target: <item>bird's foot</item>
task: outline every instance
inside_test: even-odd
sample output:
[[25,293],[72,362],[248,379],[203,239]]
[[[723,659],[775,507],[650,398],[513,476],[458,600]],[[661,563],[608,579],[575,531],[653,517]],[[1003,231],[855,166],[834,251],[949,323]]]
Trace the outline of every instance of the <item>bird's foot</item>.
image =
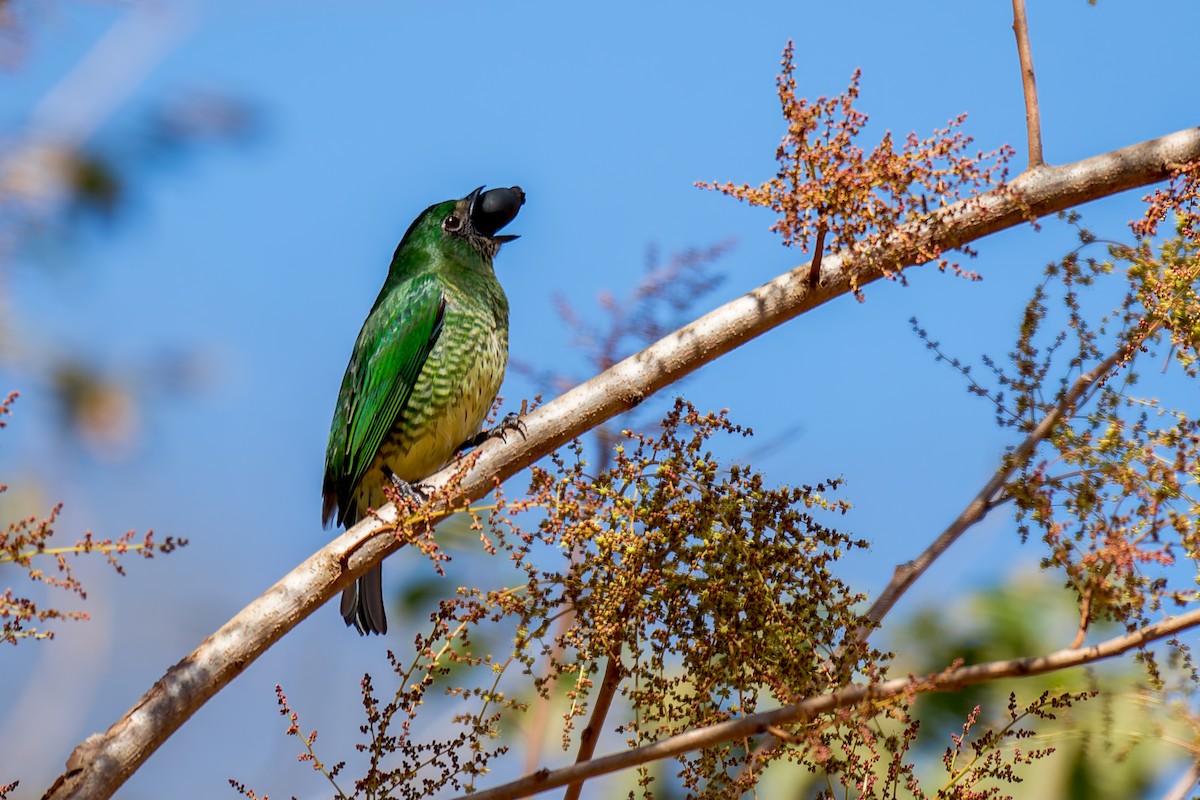
[[500,438],[503,442],[507,441],[507,433],[512,432],[520,433],[523,439],[526,437],[525,425],[521,419],[520,414],[516,412],[510,412],[495,426],[479,433],[459,446],[456,451],[456,455],[473,448],[477,447],[492,438]]
[[520,434],[523,440],[526,439],[526,430],[525,425],[518,412],[509,412],[498,424],[486,432],[487,438],[497,437],[506,442],[506,434],[510,432],[515,432]]
[[401,499],[413,505],[418,506],[428,501],[430,497],[429,493],[430,487],[420,484],[411,483],[398,477],[389,469],[385,467],[383,472]]

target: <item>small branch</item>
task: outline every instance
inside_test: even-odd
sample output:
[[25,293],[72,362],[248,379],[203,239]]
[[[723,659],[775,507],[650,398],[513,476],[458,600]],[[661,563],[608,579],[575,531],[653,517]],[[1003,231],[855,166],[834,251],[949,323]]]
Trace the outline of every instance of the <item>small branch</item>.
[[1089,586],[1087,590],[1083,593],[1082,600],[1080,607],[1080,620],[1077,632],[1070,647],[1077,648],[1081,646],[1085,640],[1090,626],[1092,587]]
[[1040,115],[1033,62],[1024,0],[1013,0],[1013,29],[1016,39],[1021,71],[1026,113],[1029,156],[1029,169],[1034,169],[1044,165],[1040,121]]
[[[1011,454],[1006,457],[1001,467],[977,494],[959,516],[920,554],[913,560],[897,566],[889,583],[864,615],[866,622],[858,628],[855,637],[858,642],[864,642],[901,597],[932,564],[940,556],[971,527],[982,519],[997,503],[1011,475],[1030,458],[1037,447],[1054,429],[1058,422],[1081,402],[1091,387],[1102,381],[1128,354],[1131,346],[1126,346],[1111,355],[1090,372],[1080,376],[1070,390]],[[780,738],[772,731],[758,743],[743,771],[755,769],[772,755],[780,744]],[[1087,629],[1082,622],[1072,648],[1081,645]],[[1153,332],[1148,329],[1143,338]]]
[[[1001,467],[976,495],[958,517],[915,559],[897,567],[889,583],[864,616],[866,623],[857,630],[858,641],[864,641],[912,584],[968,529],[983,518],[1002,491],[1014,472],[1027,463],[1040,443],[1052,433],[1061,420],[1075,409],[1093,387],[1102,382],[1136,347],[1135,343],[1120,348],[1091,370],[1081,375],[1053,409],[1049,411],[1013,452],[1006,456]],[[1149,327],[1138,341],[1143,341],[1154,329]]]
[[[167,671],[127,713],[102,734],[93,735],[75,749],[47,798],[105,798],[111,796],[142,763],[207,701],[292,628],[354,580],[402,546],[394,531],[397,510],[389,504],[309,557]],[[526,416],[526,436],[483,443],[457,488],[465,499],[476,500],[541,457],[745,343],[837,297],[885,277],[880,266],[847,270],[839,252],[823,260],[824,282],[814,290],[807,286],[807,266],[794,269],[705,315]],[[1098,198],[1170,178],[1173,165],[1200,160],[1200,128],[1192,128],[1071,164],[1024,174],[1010,184],[946,207],[936,222],[901,227],[862,262],[894,269],[926,261],[932,246],[956,248],[987,235]],[[454,465],[426,481],[433,487],[444,485],[459,466]],[[428,525],[450,513],[441,508],[428,510]]]
[[856,684],[826,695],[811,698],[767,712],[757,714],[676,735],[655,743],[556,770],[543,770],[516,781],[461,797],[455,800],[514,800],[566,785],[658,760],[764,733],[773,727],[806,722],[839,709],[892,699],[906,694],[950,691],[977,684],[1009,678],[1029,677],[1071,668],[1113,657],[1200,625],[1200,608],[1086,648],[1061,650],[1044,656],[998,661],[963,667],[924,677],[911,676],[872,684]]
[[814,254],[810,265],[808,279],[808,286],[810,290],[818,288],[820,281],[820,271],[826,233],[826,226],[822,222],[818,227],[816,240],[814,248]]
[[795,739],[793,735],[786,731],[774,725],[769,725],[764,728],[770,735],[781,741],[791,741]]
[[[590,761],[594,753],[603,724],[624,674],[616,653],[610,654],[600,689],[594,702],[592,716],[581,735],[579,749],[576,760],[576,764]],[[583,785],[582,781],[570,784],[563,800],[578,800],[582,791]]]

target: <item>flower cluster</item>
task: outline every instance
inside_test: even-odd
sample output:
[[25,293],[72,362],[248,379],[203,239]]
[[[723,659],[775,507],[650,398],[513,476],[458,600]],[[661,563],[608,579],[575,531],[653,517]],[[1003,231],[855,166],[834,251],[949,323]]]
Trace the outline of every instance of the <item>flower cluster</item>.
[[753,205],[768,207],[780,215],[770,229],[780,234],[786,244],[813,253],[815,267],[823,253],[840,252],[853,281],[856,273],[872,268],[895,278],[901,265],[888,255],[898,248],[917,254],[917,263],[935,261],[940,269],[975,278],[946,257],[934,233],[945,225],[948,209],[961,200],[969,204],[980,190],[1003,183],[1013,151],[1008,145],[987,153],[970,154],[967,149],[973,140],[960,131],[965,115],[957,117],[925,139],[911,133],[898,145],[889,130],[870,153],[856,143],[869,118],[855,107],[861,73],[856,70],[845,93],[812,101],[797,96],[793,46],[790,41],[784,52],[777,88],[787,130],[776,152],[779,173],[756,188],[746,184],[699,182],[698,187],[713,189]]

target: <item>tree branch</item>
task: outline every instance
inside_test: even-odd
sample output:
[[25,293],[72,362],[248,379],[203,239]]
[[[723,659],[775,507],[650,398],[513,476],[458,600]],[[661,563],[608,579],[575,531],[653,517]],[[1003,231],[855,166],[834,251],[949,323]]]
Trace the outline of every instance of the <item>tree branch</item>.
[[[619,659],[619,653],[610,653],[602,683],[593,704],[593,713],[580,738],[580,744],[576,759],[577,764],[586,762],[592,759],[604,722],[623,677],[623,672]],[[582,781],[569,785],[563,800],[579,800],[583,786]]]
[[[1000,467],[954,521],[915,558],[896,567],[892,577],[878,597],[863,616],[864,622],[855,633],[855,641],[864,643],[902,596],[931,565],[962,535],[981,520],[995,504],[995,500],[1015,471],[1028,462],[1038,446],[1055,428],[1062,418],[1076,409],[1090,388],[1103,381],[1131,350],[1132,346],[1128,345],[1119,349],[1090,371],[1080,376],[1055,407],[1050,410],[1014,451],[1006,456]],[[772,732],[758,743],[750,760],[742,769],[755,769],[773,753],[780,744],[780,738]],[[1082,644],[1085,628],[1081,628],[1081,633],[1072,644],[1073,648]],[[1153,330],[1148,328],[1138,340],[1143,341]]]
[[823,221],[818,227],[813,256],[809,270],[808,284],[810,289],[815,288],[819,283],[822,258],[826,233],[826,227]]
[[1040,120],[1040,114],[1026,12],[1024,0],[1013,0],[1013,29],[1017,44],[1026,112],[1029,159],[1029,169],[1034,169],[1044,165]]
[[997,472],[992,476],[957,518],[916,558],[897,567],[891,580],[863,617],[867,623],[858,629],[856,636],[859,641],[865,641],[872,629],[878,625],[907,589],[967,530],[983,518],[1014,473],[1028,462],[1040,443],[1051,434],[1063,418],[1074,410],[1092,387],[1103,381],[1155,328],[1149,326],[1135,342],[1121,347],[1087,373],[1080,375],[1070,389],[1016,448],[1006,456]]
[[[851,273],[838,253],[823,258],[818,286],[809,286],[806,264],[707,314],[526,416],[526,436],[482,444],[475,460],[461,476],[459,491],[465,498],[476,499],[554,449],[748,341],[828,301],[881,278],[885,270],[920,263],[932,244],[945,248],[960,246],[1002,229],[1094,199],[1168,178],[1174,165],[1200,159],[1200,128],[1192,128],[1068,165],[1024,174],[1010,184],[948,207],[932,222],[904,227],[876,249],[869,264]],[[47,793],[48,798],[107,798],[190,716],[285,633],[403,543],[394,533],[397,511],[389,504],[373,519],[364,520],[310,557],[230,620],[172,668],[107,732],[89,737],[68,758],[67,770]],[[428,481],[435,487],[444,485],[457,467],[452,466]],[[442,508],[426,510],[435,520],[450,513]]]
[[855,684],[829,694],[811,698],[773,710],[683,733],[655,743],[557,770],[543,770],[516,781],[455,799],[463,800],[512,800],[635,766],[767,732],[770,727],[807,722],[838,709],[909,694],[956,690],[966,686],[1003,679],[1027,677],[1063,670],[1116,656],[1200,624],[1200,608],[1086,648],[1062,650],[1043,656],[998,661],[962,667],[923,677],[911,676],[870,684]]

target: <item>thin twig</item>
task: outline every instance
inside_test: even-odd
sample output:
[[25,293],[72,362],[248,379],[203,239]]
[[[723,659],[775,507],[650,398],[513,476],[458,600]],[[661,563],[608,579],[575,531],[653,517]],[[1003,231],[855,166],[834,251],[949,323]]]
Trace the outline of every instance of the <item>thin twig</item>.
[[1029,168],[1034,169],[1044,165],[1040,120],[1040,115],[1031,47],[1024,0],[1013,0],[1013,30],[1016,38],[1021,71],[1026,113],[1029,156]]
[[820,271],[826,234],[826,225],[822,222],[818,227],[813,257],[810,266],[808,280],[808,285],[810,289],[814,289],[818,287],[820,282]]
[[1074,648],[1080,647],[1086,639],[1090,624],[1092,597],[1092,587],[1090,586],[1082,594],[1082,600],[1079,611],[1080,615],[1080,620],[1077,632],[1070,646]]
[[[617,654],[610,654],[601,686],[594,702],[592,715],[580,738],[580,745],[575,764],[590,761],[594,753],[602,727],[624,674]],[[583,781],[570,784],[563,800],[578,800],[583,789]]]
[[[620,645],[616,645],[610,652],[601,685],[593,704],[592,716],[581,734],[576,763],[582,763],[591,759],[594,754],[604,723],[621,683],[627,673],[620,660]],[[583,788],[583,782],[570,784],[563,800],[578,800]],[[630,602],[626,601],[622,606],[619,617],[624,625],[630,615]],[[661,569],[662,559],[656,559],[646,566],[651,570]]]
[[1136,342],[1122,346],[1091,370],[1077,378],[1071,388],[1016,448],[1006,456],[1000,469],[994,474],[960,514],[921,554],[911,561],[896,567],[892,579],[864,616],[865,624],[858,629],[856,636],[859,641],[864,641],[912,584],[967,530],[982,519],[1004,489],[1013,473],[1026,464],[1042,441],[1053,432],[1063,417],[1072,412],[1092,388],[1102,382],[1155,328],[1149,327]]
[[556,770],[542,770],[516,781],[461,797],[455,800],[515,800],[576,782],[762,733],[770,727],[807,722],[839,709],[913,694],[956,690],[964,687],[997,680],[1035,676],[1088,664],[1119,655],[1200,625],[1200,608],[1176,617],[1167,619],[1086,648],[1061,650],[1044,656],[996,661],[962,667],[927,676],[911,676],[870,684],[854,684],[829,694],[810,698],[773,710],[683,733],[655,743]]
[[[1016,449],[1005,457],[1001,468],[994,474],[960,514],[922,553],[912,560],[896,567],[890,581],[863,617],[864,622],[855,632],[855,641],[864,643],[900,598],[932,564],[938,558],[971,527],[980,521],[996,505],[1013,473],[1027,462],[1038,446],[1067,414],[1073,411],[1093,386],[1101,382],[1138,345],[1134,343],[1120,348],[1089,372],[1080,376],[1056,406],[1048,412]],[[743,772],[756,769],[774,753],[781,743],[779,737],[770,733],[759,741],[743,768]],[[1086,629],[1082,629],[1072,647],[1080,646]],[[1143,341],[1154,331],[1149,327],[1137,342]]]
[[[545,696],[538,694],[533,702],[530,725],[525,736],[526,744],[525,772],[532,772],[541,758],[541,749],[547,728],[554,696],[550,693]],[[541,678],[545,683],[551,679],[554,663],[560,659],[563,652],[562,640],[574,622],[575,612],[572,607],[557,620],[550,653],[544,658]]]
[[[553,698],[550,694],[536,697],[532,711],[532,720],[526,736],[527,745],[525,771],[530,772],[534,770],[541,756],[541,747],[548,725]],[[543,678],[548,680],[553,670],[553,665],[561,659],[566,635],[575,621],[576,613],[573,605],[558,620],[550,651],[543,661]],[[614,431],[605,423],[595,429],[597,444],[597,475],[609,468],[618,439]],[[578,546],[571,553],[570,560],[572,568],[581,560],[582,548]]]

